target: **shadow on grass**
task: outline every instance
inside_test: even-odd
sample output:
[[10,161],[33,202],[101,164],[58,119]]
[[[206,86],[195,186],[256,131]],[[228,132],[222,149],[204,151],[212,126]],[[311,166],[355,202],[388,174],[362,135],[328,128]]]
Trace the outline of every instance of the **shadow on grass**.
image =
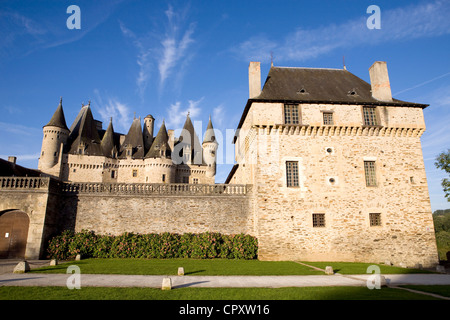
[[196,271],[185,272],[185,275],[190,275],[199,273],[206,272],[206,270],[194,270]]

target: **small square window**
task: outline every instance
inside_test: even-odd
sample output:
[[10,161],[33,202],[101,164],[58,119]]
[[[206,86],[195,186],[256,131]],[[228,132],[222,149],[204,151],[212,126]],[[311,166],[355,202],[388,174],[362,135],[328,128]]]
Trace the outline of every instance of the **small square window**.
[[381,213],[369,213],[370,226],[381,226]]
[[331,112],[323,112],[323,124],[326,125],[332,125],[334,124],[333,117],[333,113]]
[[198,178],[193,178],[193,184],[198,184],[199,182]]
[[133,177],[137,177],[138,173],[138,170],[137,169],[133,169],[132,171],[132,175]]
[[313,217],[313,227],[325,227],[325,214],[321,213],[314,213],[312,219]]

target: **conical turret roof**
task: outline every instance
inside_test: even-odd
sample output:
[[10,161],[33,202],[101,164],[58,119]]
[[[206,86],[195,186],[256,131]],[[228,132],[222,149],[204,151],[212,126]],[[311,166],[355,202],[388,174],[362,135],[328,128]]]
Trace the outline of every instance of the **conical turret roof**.
[[212,142],[213,142],[217,143],[214,130],[211,119],[211,117],[209,117],[209,120],[206,131],[204,136],[203,143]]
[[84,145],[84,154],[93,155],[103,155],[100,137],[89,105],[87,106],[83,106],[80,112],[83,112],[80,120],[75,126],[74,131],[72,131],[69,137],[70,143],[70,149],[69,153],[78,153],[78,149],[80,145]]
[[126,157],[125,149],[132,148],[132,154],[133,158],[144,158],[144,144],[141,123],[140,118],[134,118],[130,128],[121,147],[122,157]]
[[47,125],[43,126],[45,127],[47,126],[51,126],[58,127],[64,129],[69,130],[66,124],[65,118],[62,106],[62,99],[61,97],[60,102],[55,112]]
[[170,158],[170,147],[168,141],[169,139],[167,131],[164,120],[159,130],[157,135],[154,140],[147,154],[146,155],[147,158],[157,158],[161,157],[161,150],[169,151],[169,153],[165,153],[166,157]]
[[102,151],[103,149],[103,154],[108,157],[110,157],[115,146],[114,141],[114,131],[112,122],[112,118],[105,133],[103,136],[101,143]]
[[[188,114],[180,136],[179,140],[185,147],[189,146],[191,154],[191,161],[197,164],[201,164],[202,162],[201,156],[202,150],[198,137],[195,132],[195,130],[191,120]],[[191,139],[187,141],[183,139],[186,137]]]

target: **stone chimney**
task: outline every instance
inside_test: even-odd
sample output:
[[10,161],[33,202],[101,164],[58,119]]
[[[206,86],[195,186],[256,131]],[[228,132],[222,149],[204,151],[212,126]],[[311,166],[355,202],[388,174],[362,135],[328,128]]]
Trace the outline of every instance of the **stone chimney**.
[[15,165],[16,163],[17,157],[13,156],[8,156],[8,161]]
[[261,79],[260,62],[250,62],[249,67],[249,99],[254,98],[258,96],[261,92]]
[[392,96],[386,62],[382,61],[375,61],[369,69],[370,79],[371,85],[372,97],[376,99],[381,101],[385,101],[389,102],[392,101]]

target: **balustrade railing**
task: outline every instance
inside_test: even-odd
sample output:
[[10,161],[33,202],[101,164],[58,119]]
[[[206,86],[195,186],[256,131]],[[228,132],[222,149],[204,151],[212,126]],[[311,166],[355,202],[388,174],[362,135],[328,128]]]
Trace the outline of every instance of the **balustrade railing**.
[[62,188],[62,192],[71,193],[99,193],[122,194],[132,194],[153,195],[157,194],[164,195],[184,195],[188,194],[203,195],[244,195],[251,191],[251,185],[207,184],[170,184],[144,183],[140,184],[132,183],[84,183],[72,182],[70,183],[63,183]]
[[49,185],[49,177],[0,177],[0,189],[32,189],[47,188]]

